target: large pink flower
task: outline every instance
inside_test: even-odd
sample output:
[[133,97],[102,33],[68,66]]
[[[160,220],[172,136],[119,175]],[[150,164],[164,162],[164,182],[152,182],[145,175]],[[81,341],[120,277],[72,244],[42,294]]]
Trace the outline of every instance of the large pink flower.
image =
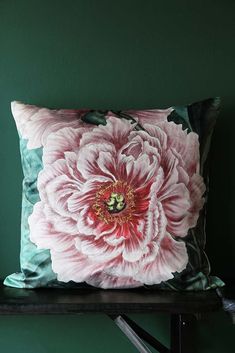
[[205,188],[202,178],[199,174],[199,148],[198,137],[195,133],[183,131],[182,126],[160,118],[154,126],[143,121],[144,131],[136,131],[133,124],[109,115],[107,125],[95,127],[89,130],[85,127],[66,127],[48,135],[43,152],[44,169],[39,173],[38,186],[41,201],[36,204],[29,219],[31,239],[40,248],[50,249],[53,269],[60,281],[86,282],[92,285],[107,288],[133,287],[145,284],[152,285],[171,279],[174,272],[181,272],[187,266],[188,258],[185,244],[182,238],[186,236],[189,229],[195,226],[198,218],[199,212],[203,205],[203,195]]

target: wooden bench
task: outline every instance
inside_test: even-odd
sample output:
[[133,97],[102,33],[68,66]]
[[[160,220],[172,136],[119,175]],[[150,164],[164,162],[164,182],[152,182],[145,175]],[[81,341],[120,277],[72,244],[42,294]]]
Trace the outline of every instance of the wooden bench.
[[[161,353],[195,353],[195,346],[194,342],[195,338],[194,332],[196,320],[203,314],[223,309],[231,313],[235,314],[235,301],[230,297],[222,296],[221,292],[216,291],[198,292],[173,292],[142,289],[120,290],[80,289],[48,289],[44,288],[36,289],[19,289],[7,287],[2,284],[0,286],[0,315],[6,315],[29,314],[69,314],[92,313],[103,313],[108,315],[112,319],[135,346],[140,353],[147,353],[151,352],[148,347],[144,342],[145,341]],[[159,340],[148,333],[127,316],[130,313],[168,313],[171,317],[171,338],[170,349],[163,345]]]

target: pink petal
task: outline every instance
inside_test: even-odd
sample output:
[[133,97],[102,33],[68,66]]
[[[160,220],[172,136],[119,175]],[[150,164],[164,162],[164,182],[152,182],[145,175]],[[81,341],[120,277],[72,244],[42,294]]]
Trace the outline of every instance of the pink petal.
[[159,162],[160,160],[160,155],[159,153],[162,149],[161,143],[158,139],[151,137],[148,133],[141,131],[132,131],[129,138],[129,142],[124,145],[120,150],[119,153],[123,154],[127,156],[131,156],[135,159],[137,160],[140,156],[144,154],[145,155],[147,154],[149,158],[151,163],[153,162],[154,158],[155,157]]
[[105,232],[103,232],[102,236],[106,243],[112,246],[116,246],[121,244],[125,238],[124,236],[121,236],[117,238],[115,233],[114,235],[113,233],[114,229],[115,231],[116,225],[114,224],[113,228],[110,229],[109,232],[105,233],[108,234],[104,236]]
[[117,246],[111,246],[105,242],[103,238],[96,239],[94,238],[96,237],[93,236],[89,237],[80,237],[75,241],[75,245],[78,250],[78,251],[87,256],[91,260],[95,262],[99,262],[108,261],[114,259],[121,254],[123,249],[123,245],[121,244]]
[[132,228],[134,227],[130,227],[131,236],[126,239],[125,238],[124,245],[122,256],[124,260],[129,262],[134,263],[139,260],[140,260],[143,255],[143,239],[134,231],[136,230]]
[[11,103],[12,113],[16,122],[17,128],[21,135],[24,139],[28,139],[28,143],[27,145],[28,149],[32,149],[41,147],[45,145],[49,134],[63,128],[69,126],[74,127],[87,126],[79,118],[81,114],[78,110],[52,110],[44,108],[37,107],[32,105],[26,105],[19,102],[15,101]]
[[58,252],[54,250],[51,250],[52,266],[53,272],[57,273],[57,277],[59,281],[67,282],[72,281],[80,283],[81,282],[86,282],[91,276],[104,270],[106,266],[106,262],[100,263],[91,261],[84,255],[78,252],[75,247],[71,247],[70,249],[65,252]]
[[153,162],[151,163],[149,158],[147,154],[143,154],[136,160],[131,156],[126,156],[121,154],[119,157],[117,168],[118,180],[127,180],[129,185],[134,187],[138,187],[144,185],[150,181],[154,176],[156,176],[159,168],[159,164],[157,159],[155,157]]
[[89,210],[87,207],[80,211],[80,212],[78,216],[77,227],[78,230],[80,234],[88,235],[90,236],[95,235],[95,236],[100,234],[98,226],[99,226],[100,220],[97,218],[91,217],[89,211]]
[[115,180],[113,176],[114,170],[115,162],[113,157],[115,153],[114,148],[111,144],[107,143],[101,143],[97,144],[91,144],[81,147],[78,154],[77,159],[77,168],[81,173],[85,180],[86,180],[97,175],[101,175],[103,176],[110,177]]
[[105,272],[106,273],[112,276],[119,277],[129,277],[134,278],[134,276],[138,273],[139,269],[139,262],[131,262],[124,260],[122,256],[120,256],[118,257],[106,265]]
[[173,108],[169,108],[165,109],[161,109],[143,110],[128,110],[123,112],[126,113],[137,119],[140,124],[144,126],[146,125],[144,124],[150,124],[157,125],[161,122],[167,121],[167,117],[173,110]]
[[46,145],[44,146],[43,153],[43,165],[51,164],[59,159],[64,158],[65,151],[75,151],[79,148],[81,138],[84,133],[90,130],[90,128],[76,128],[66,127],[52,133],[48,136]]
[[173,235],[182,237],[187,235],[190,225],[188,221],[189,210],[191,205],[189,192],[184,184],[175,184],[177,185],[172,185],[169,189],[167,194],[161,196],[160,200],[161,200],[163,207],[165,213],[168,221],[167,228],[168,232]]
[[41,199],[45,201],[49,198],[48,197],[45,191],[45,189],[48,184],[48,183],[52,182],[58,177],[63,177],[63,180],[67,182],[68,183],[68,187],[73,189],[76,190],[80,188],[81,184],[78,180],[75,180],[73,175],[70,174],[70,171],[67,164],[65,160],[60,159],[51,165],[52,166],[47,165],[47,167],[40,171],[39,175],[38,176],[38,181],[37,185]]
[[167,193],[169,193],[169,189],[172,185],[176,184],[179,180],[179,174],[177,166],[178,168],[179,161],[172,152],[171,150],[167,150],[165,154],[163,154],[161,162],[161,166],[164,172],[164,182],[161,189],[160,194],[161,195]]
[[78,193],[78,188],[76,184],[70,181],[68,177],[65,175],[60,175],[53,180],[47,183],[45,190],[48,198],[48,202],[52,210],[64,217],[70,217],[72,213],[68,209],[68,200],[73,193]]
[[130,277],[123,277],[113,276],[109,275],[104,272],[99,272],[90,277],[87,281],[87,283],[93,286],[98,287],[105,289],[110,289],[114,288],[118,289],[127,288],[133,288],[138,287],[142,285],[141,283],[134,280]]
[[50,249],[55,248],[60,251],[66,251],[71,245],[71,241],[72,239],[70,233],[69,235],[63,232],[56,232],[52,224],[46,220],[43,210],[44,206],[42,202],[38,202],[34,207],[33,212],[28,219],[30,231],[30,240],[37,245],[38,249]]
[[174,122],[170,122],[162,124],[162,129],[167,133],[168,137],[168,147],[176,150],[182,158],[184,162],[185,168],[190,177],[193,173],[198,172],[199,158],[199,146],[198,135],[193,132],[187,133],[187,131],[182,129],[182,125],[175,124]]
[[143,283],[150,285],[161,283],[162,281],[166,281],[173,278],[173,272],[179,272],[183,271],[186,267],[188,261],[188,257],[186,247],[184,242],[180,241],[176,241],[170,236],[167,233],[161,242],[158,254],[156,258],[153,262],[143,266],[140,270],[134,277],[134,279]]
[[49,221],[52,225],[56,232],[69,234],[72,236],[77,234],[78,233],[76,217],[65,217],[60,215],[53,210],[48,205],[44,203],[44,216],[48,222]]
[[176,218],[181,217],[185,215],[189,209],[191,205],[189,192],[186,186],[182,183],[178,184],[174,184],[170,186],[168,190],[166,190],[165,194],[162,194],[159,198],[168,217],[171,218]]
[[160,242],[163,237],[164,237],[166,229],[167,223],[167,219],[164,213],[164,212],[163,208],[161,204],[157,199],[156,195],[153,192],[151,199],[148,211],[147,212],[144,219],[143,236],[147,244],[154,240],[158,242]]
[[149,142],[151,146],[155,147],[157,150],[161,151],[166,149],[167,147],[167,141],[168,137],[166,133],[161,128],[161,127],[154,125],[146,124],[145,127],[146,132],[144,131],[138,131],[138,135],[140,135],[143,139],[144,140]]
[[86,133],[83,136],[81,140],[81,146],[85,146],[91,144],[96,144],[101,142],[105,143],[109,143],[113,145],[117,150],[122,147],[122,145],[128,141],[128,137],[130,132],[134,129],[134,125],[129,122],[129,121],[115,117],[107,117],[107,125],[104,126],[100,125],[98,127],[94,128],[92,132]]

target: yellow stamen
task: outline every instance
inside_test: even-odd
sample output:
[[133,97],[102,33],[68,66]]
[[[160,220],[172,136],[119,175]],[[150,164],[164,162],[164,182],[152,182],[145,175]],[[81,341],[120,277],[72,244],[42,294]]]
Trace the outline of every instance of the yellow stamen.
[[122,202],[124,200],[124,196],[121,194],[117,194],[116,199],[117,202]]
[[116,206],[117,210],[119,210],[119,211],[123,209],[124,207],[124,203],[123,202],[119,202]]
[[106,202],[108,206],[114,205],[115,203],[115,199],[114,198],[110,198],[109,201]]

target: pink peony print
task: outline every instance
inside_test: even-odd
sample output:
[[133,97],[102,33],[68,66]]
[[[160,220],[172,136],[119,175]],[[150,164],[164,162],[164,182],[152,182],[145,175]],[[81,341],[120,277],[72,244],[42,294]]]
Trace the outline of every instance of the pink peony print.
[[49,134],[43,149],[43,158],[44,168],[40,173],[38,179],[38,188],[41,201],[36,204],[29,219],[30,231],[30,238],[40,249],[50,249],[53,270],[61,281],[85,282],[101,288],[122,288],[156,284],[173,278],[174,272],[180,272],[185,269],[188,259],[186,247],[182,238],[186,236],[189,229],[195,226],[204,201],[203,196],[205,186],[202,178],[199,174],[199,144],[197,134],[182,130],[182,126],[168,121],[164,118],[158,119],[155,124],[143,122],[144,131],[134,131],[135,125],[125,120],[110,116],[107,119],[107,125],[89,128],[85,127],[65,127]]
[[[19,132],[22,137],[23,138],[28,140],[27,147],[29,149],[39,148],[45,145],[48,137],[50,133],[55,132],[65,127],[81,127],[87,126],[81,119],[82,116],[90,111],[90,109],[63,109],[55,110],[44,108],[22,103],[18,101],[11,101],[11,109]],[[142,124],[147,121],[150,123],[158,121],[165,121],[173,109],[171,107],[166,109],[157,109],[140,111],[134,110],[124,111],[124,113],[130,114],[138,121]],[[111,111],[107,111],[107,116],[112,115]]]

